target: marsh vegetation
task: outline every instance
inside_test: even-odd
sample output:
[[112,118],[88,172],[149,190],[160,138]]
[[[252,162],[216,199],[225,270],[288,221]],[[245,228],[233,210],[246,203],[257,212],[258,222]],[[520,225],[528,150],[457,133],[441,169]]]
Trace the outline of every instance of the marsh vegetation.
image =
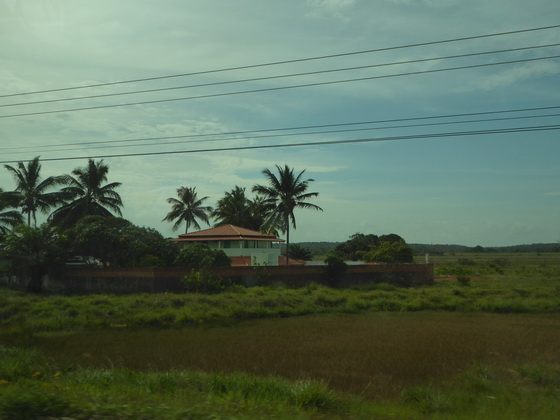
[[77,418],[391,418],[412,419],[435,418],[527,418],[554,419],[560,410],[560,260],[559,254],[456,254],[435,258],[438,279],[433,286],[405,289],[382,283],[359,289],[335,289],[314,285],[301,289],[271,288],[234,288],[222,294],[87,295],[81,296],[31,295],[3,289],[0,299],[0,418],[68,417]]

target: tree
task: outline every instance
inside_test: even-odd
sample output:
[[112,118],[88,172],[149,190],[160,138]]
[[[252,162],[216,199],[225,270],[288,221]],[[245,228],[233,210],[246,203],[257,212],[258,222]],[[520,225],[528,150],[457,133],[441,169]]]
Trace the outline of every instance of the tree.
[[0,238],[8,233],[9,229],[23,223],[23,218],[21,213],[16,210],[8,210],[11,208],[16,208],[19,200],[19,194],[16,192],[4,192],[0,187]]
[[129,244],[120,242],[124,229],[131,224],[129,221],[121,218],[100,216],[83,216],[72,228],[68,230],[68,234],[71,240],[72,253],[76,256],[84,257],[86,261],[93,258],[96,263],[101,262],[104,266],[115,265],[119,252],[119,244],[126,249]]
[[25,165],[23,162],[19,162],[16,168],[9,165],[5,165],[6,169],[11,172],[16,182],[17,206],[22,208],[22,212],[27,215],[27,224],[31,226],[31,218],[36,226],[36,215],[37,211],[46,214],[51,208],[64,202],[65,194],[57,191],[51,193],[47,191],[61,184],[65,181],[63,176],[54,177],[52,176],[42,180],[40,175],[41,165],[39,161],[39,157],[36,157]]
[[86,167],[80,167],[76,168],[72,171],[72,175],[65,175],[63,181],[67,186],[62,189],[67,198],[66,203],[51,214],[50,219],[53,224],[66,228],[75,225],[80,218],[89,215],[108,216],[112,217],[114,213],[122,217],[121,207],[124,206],[120,196],[115,190],[122,184],[117,182],[102,185],[107,181],[109,168],[102,160],[96,162],[90,158]]
[[380,235],[379,238],[379,242],[388,242],[392,243],[397,242],[404,242],[404,239],[400,236],[396,234],[392,233],[388,234]]
[[364,258],[364,254],[368,253],[376,247],[380,246],[381,243],[385,242],[389,243],[404,242],[403,238],[396,234],[392,233],[378,236],[374,234],[369,234],[357,233],[350,236],[348,240],[336,246],[331,254],[345,260],[349,260],[356,261]]
[[202,206],[202,203],[210,197],[198,198],[196,190],[196,187],[181,187],[176,190],[179,199],[173,198],[168,198],[167,202],[172,205],[172,209],[162,221],[175,222],[173,226],[173,231],[177,230],[182,223],[185,222],[185,233],[187,233],[191,225],[200,230],[200,226],[197,220],[197,218],[209,225],[209,215],[213,208],[209,206]]
[[75,255],[95,258],[105,265],[118,266],[172,266],[179,251],[178,247],[166,239],[155,229],[137,226],[125,219],[115,217],[99,216],[86,216],[80,219],[77,223],[69,232],[71,239],[71,247]]
[[245,188],[237,186],[229,192],[225,192],[225,196],[218,201],[216,207],[212,212],[212,216],[216,221],[214,226],[233,225],[259,231],[263,220],[259,213],[259,206],[258,202],[254,202],[245,196]]
[[43,282],[44,275],[55,273],[62,266],[68,255],[68,248],[64,236],[54,227],[44,224],[39,227],[33,227],[23,224],[14,228],[5,238],[5,247],[0,254],[11,260],[12,266],[12,270],[22,279],[27,277],[26,291],[34,293],[42,292]]
[[356,261],[362,258],[362,254],[369,251],[371,246],[377,246],[381,240],[376,234],[369,234],[357,233],[350,236],[350,239],[336,246],[332,253],[334,255],[345,260],[349,260]]
[[398,263],[413,263],[413,249],[403,240],[391,242],[389,241],[382,241],[376,246],[372,246],[369,251],[363,254],[364,261],[369,262]]
[[268,169],[262,171],[268,181],[268,185],[255,185],[252,190],[263,197],[263,208],[269,212],[265,220],[264,225],[265,229],[273,229],[277,228],[286,233],[287,256],[285,264],[289,264],[290,244],[290,221],[294,229],[296,229],[296,220],[294,214],[295,208],[312,209],[322,211],[322,208],[306,201],[311,198],[319,196],[317,192],[307,192],[309,183],[315,181],[311,179],[302,180],[305,170],[301,171],[296,177],[293,170],[286,165],[282,168],[277,164],[278,176]]
[[313,258],[311,253],[309,249],[303,247],[297,244],[292,244],[290,248],[290,251],[289,258],[299,260],[307,261],[311,261]]

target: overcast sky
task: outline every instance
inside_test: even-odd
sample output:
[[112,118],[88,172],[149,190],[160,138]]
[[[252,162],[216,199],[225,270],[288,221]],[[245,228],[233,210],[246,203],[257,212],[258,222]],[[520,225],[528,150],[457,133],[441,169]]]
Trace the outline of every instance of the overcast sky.
[[[156,228],[166,236],[177,235],[163,219],[171,207],[165,201],[181,186],[195,186],[210,206],[236,185],[250,189],[255,183],[263,183],[262,169],[286,164],[314,180],[309,189],[320,193],[313,202],[325,211],[297,210],[297,229],[291,234],[291,241],[343,241],[356,232],[382,234],[397,233],[409,242],[493,246],[560,241],[560,137],[556,126],[560,124],[560,60],[559,46],[522,49],[560,43],[560,28],[517,32],[559,24],[559,0],[282,0],[149,0],[4,0],[0,2],[0,129],[0,161],[18,162],[42,156],[44,176],[62,174],[87,163],[87,157],[103,156],[110,168],[109,181],[123,182],[119,190],[124,202],[123,216],[136,224]],[[158,89],[152,92],[13,106],[20,103],[119,93]],[[149,78],[158,79],[28,95],[7,95]],[[9,173],[1,169],[0,186],[7,191],[15,187]],[[303,144],[307,146],[249,149],[245,147]],[[516,31],[506,35],[460,40],[456,39]],[[326,143],[359,139],[369,141],[337,144]],[[107,156],[139,153],[149,155],[117,157]],[[45,159],[81,157],[81,159],[49,161]],[[448,56],[463,56],[429,61],[416,61]],[[196,152],[191,151],[226,148],[231,150]],[[542,108],[537,110],[500,113],[495,112]],[[155,154],[178,151],[191,153]]]

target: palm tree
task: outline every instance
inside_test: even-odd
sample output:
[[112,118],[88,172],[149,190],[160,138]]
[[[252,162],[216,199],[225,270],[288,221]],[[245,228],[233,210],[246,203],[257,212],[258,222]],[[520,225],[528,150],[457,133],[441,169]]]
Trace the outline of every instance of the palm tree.
[[8,210],[8,209],[17,207],[19,201],[20,195],[16,192],[4,192],[0,187],[0,237],[1,237],[8,233],[9,229],[23,223],[23,219],[22,215],[19,211],[13,210]]
[[15,191],[18,195],[18,202],[17,207],[21,207],[24,214],[27,214],[27,224],[31,225],[31,217],[36,227],[36,213],[39,211],[46,214],[54,206],[64,203],[64,195],[60,192],[46,192],[50,189],[63,183],[63,176],[49,177],[41,181],[39,157],[36,157],[25,165],[23,162],[19,162],[16,168],[9,165],[5,165],[6,169],[11,172],[16,182],[16,187]]
[[175,222],[173,226],[173,231],[177,230],[182,223],[186,222],[185,232],[186,234],[191,225],[200,230],[200,226],[196,219],[199,219],[209,225],[209,214],[212,210],[212,207],[208,206],[202,206],[202,203],[210,197],[198,198],[196,190],[196,187],[181,187],[176,190],[179,199],[173,198],[168,198],[167,202],[172,205],[172,209],[162,221]]
[[307,261],[311,261],[313,258],[312,254],[310,250],[302,246],[297,244],[293,244],[290,248],[290,252],[289,257],[293,259]]
[[277,228],[286,233],[286,243],[287,247],[286,254],[286,264],[289,264],[290,242],[290,220],[294,229],[296,229],[296,223],[294,212],[296,208],[312,209],[322,211],[322,208],[314,204],[307,202],[308,199],[319,196],[317,192],[306,192],[309,184],[313,179],[301,180],[305,170],[301,171],[296,177],[294,170],[285,165],[283,169],[277,164],[278,176],[268,169],[264,169],[262,172],[268,180],[268,185],[255,185],[252,191],[261,195],[264,199],[263,204],[264,208],[270,212],[265,221],[265,229]]
[[218,201],[216,207],[213,211],[211,216],[216,220],[215,226],[219,226],[231,224],[253,230],[259,230],[262,223],[262,217],[259,217],[257,204],[245,196],[245,188],[237,186],[229,192],[225,192],[225,196]]
[[43,279],[45,275],[56,272],[57,269],[61,267],[68,256],[68,247],[64,236],[60,234],[56,228],[45,223],[39,227],[33,227],[22,224],[13,229],[5,238],[5,247],[2,251],[2,255],[13,261],[11,269],[20,279],[27,279],[26,290],[29,292],[38,293],[42,291]]
[[112,216],[116,215],[122,216],[121,208],[123,205],[120,195],[114,190],[122,184],[115,182],[103,185],[107,180],[109,168],[102,160],[96,162],[89,158],[87,167],[81,167],[75,168],[71,173],[75,176],[67,175],[64,176],[64,181],[67,186],[62,189],[67,198],[66,203],[51,214],[50,219],[54,224],[66,228],[71,227],[81,218],[87,215]]

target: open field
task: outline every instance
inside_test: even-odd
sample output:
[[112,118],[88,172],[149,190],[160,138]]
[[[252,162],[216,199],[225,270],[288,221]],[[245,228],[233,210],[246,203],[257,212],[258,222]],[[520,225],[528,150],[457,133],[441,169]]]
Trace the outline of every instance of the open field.
[[[416,289],[401,289],[385,284],[362,290],[336,290],[315,285],[302,289],[237,289],[218,295],[175,294],[153,295],[32,296],[5,290],[0,298],[0,400],[0,418],[33,418],[25,408],[36,409],[36,413],[77,418],[334,418],[462,419],[479,418],[506,419],[557,419],[560,412],[560,255],[490,254],[431,257],[440,279],[432,286]],[[460,282],[449,280],[457,273],[466,280]]]

